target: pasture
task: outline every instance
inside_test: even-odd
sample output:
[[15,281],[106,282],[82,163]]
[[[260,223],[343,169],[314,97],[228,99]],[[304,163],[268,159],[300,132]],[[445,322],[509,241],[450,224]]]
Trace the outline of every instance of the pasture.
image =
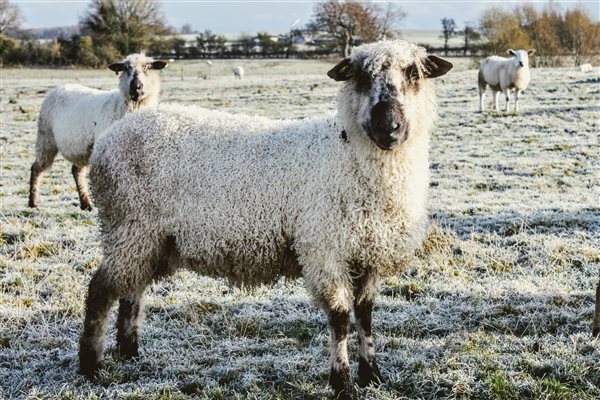
[[[600,340],[591,338],[594,292],[600,269],[600,79],[597,71],[585,74],[573,68],[531,70],[532,82],[522,98],[520,115],[478,111],[477,74],[469,60],[455,60],[455,69],[438,81],[439,117],[431,142],[430,235],[406,272],[382,282],[373,320],[376,350],[385,385],[360,391],[368,399],[594,399],[600,397]],[[0,333],[0,399],[74,399],[319,399],[333,396],[328,386],[329,335],[324,315],[310,304],[302,281],[281,281],[272,286],[234,288],[223,282],[183,272],[151,286],[145,305],[146,317],[138,360],[122,361],[114,353],[114,314],[110,323],[104,367],[97,382],[89,383],[78,372],[77,351],[87,284],[101,259],[96,211],[80,211],[69,164],[60,157],[41,182],[39,209],[28,209],[29,169],[33,161],[37,114],[47,90],[71,81],[108,90],[117,86],[116,76],[108,70],[3,69],[1,90]],[[210,65],[200,61],[173,64],[163,73],[162,100],[278,118],[301,118],[334,111],[338,84],[325,77],[332,62],[281,60],[223,60]],[[241,64],[247,73],[243,80],[234,79],[230,67]],[[356,333],[350,335],[350,355],[356,370]]]

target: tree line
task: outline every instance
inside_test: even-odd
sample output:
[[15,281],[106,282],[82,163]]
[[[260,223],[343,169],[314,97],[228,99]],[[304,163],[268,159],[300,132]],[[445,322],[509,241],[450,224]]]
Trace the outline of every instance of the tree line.
[[[82,65],[94,67],[105,65],[130,53],[144,51],[155,56],[180,58],[233,57],[282,57],[297,56],[294,45],[296,38],[306,34],[313,35],[315,50],[311,53],[301,53],[305,56],[340,53],[346,57],[352,46],[385,38],[401,37],[399,27],[406,14],[396,2],[386,4],[357,1],[324,0],[314,4],[313,17],[303,30],[293,30],[286,36],[275,38],[264,32],[254,36],[244,35],[234,42],[227,42],[224,36],[215,34],[208,30],[196,34],[196,40],[191,46],[178,36],[173,28],[168,27],[160,9],[160,2],[151,0],[91,0],[86,12],[81,18],[79,34],[41,41],[21,29],[23,19],[17,6],[8,0],[1,0],[0,5],[0,62],[7,64],[46,65]],[[441,36],[445,46],[429,50],[459,55],[473,55],[504,54],[508,48],[536,48],[536,65],[559,66],[566,55],[577,65],[589,61],[592,56],[600,54],[600,23],[592,21],[580,5],[562,12],[554,3],[550,2],[540,12],[531,4],[516,5],[511,11],[496,6],[486,9],[477,22],[467,22],[461,30],[452,18],[443,18]],[[457,36],[463,36],[462,47],[449,47],[449,40]],[[192,33],[191,25],[186,24],[185,33]]]

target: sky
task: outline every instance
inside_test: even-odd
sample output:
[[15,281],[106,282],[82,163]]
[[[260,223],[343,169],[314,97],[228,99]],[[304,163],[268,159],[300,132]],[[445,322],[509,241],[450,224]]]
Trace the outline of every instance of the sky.
[[[203,31],[207,29],[219,34],[248,32],[252,33],[261,31],[274,32],[288,32],[294,22],[298,21],[296,26],[302,27],[311,19],[314,1],[255,0],[251,1],[234,1],[162,0],[162,10],[168,24],[178,29],[189,22],[194,30]],[[483,10],[491,6],[501,6],[505,8],[513,8],[519,1],[432,1],[426,0],[414,1],[397,1],[408,15],[401,25],[401,29],[440,29],[441,25],[440,20],[445,17],[454,19],[458,26],[462,27],[466,21],[477,21]],[[19,6],[25,19],[24,28],[35,28],[76,25],[88,6],[90,0],[11,0]],[[600,18],[600,2],[596,0],[584,1],[555,1],[564,10],[581,4],[588,10],[591,18],[598,22]],[[546,1],[533,2],[541,10]]]

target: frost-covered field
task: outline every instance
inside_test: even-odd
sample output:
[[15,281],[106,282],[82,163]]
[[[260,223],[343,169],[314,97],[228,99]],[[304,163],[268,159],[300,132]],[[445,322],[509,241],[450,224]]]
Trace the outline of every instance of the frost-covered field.
[[[584,74],[573,69],[535,70],[519,115],[477,114],[476,70],[468,70],[470,60],[457,60],[457,68],[438,82],[440,116],[431,147],[431,233],[410,271],[384,282],[374,315],[376,348],[386,384],[360,392],[372,399],[422,398],[517,399],[594,399],[600,397],[600,340],[591,339],[593,294],[600,270],[600,220],[599,73]],[[111,322],[105,366],[97,383],[88,383],[78,373],[77,351],[87,284],[100,259],[96,213],[80,211],[68,164],[60,157],[42,181],[39,211],[27,208],[29,169],[33,157],[37,112],[48,89],[72,81],[105,89],[116,87],[116,78],[108,71],[3,69],[2,76],[0,267],[0,398],[89,398],[318,399],[333,395],[327,386],[329,337],[324,316],[310,305],[301,281],[281,282],[273,287],[231,288],[224,282],[182,272],[153,286],[148,294],[140,359],[129,361],[118,360],[113,351],[115,331]],[[302,118],[333,110],[337,86],[324,75],[330,64],[313,61],[266,61],[216,61],[212,66],[201,62],[171,65],[163,75],[164,100],[274,117]],[[235,80],[229,70],[235,64],[245,65],[246,79]],[[350,336],[351,354],[356,352],[356,335]]]

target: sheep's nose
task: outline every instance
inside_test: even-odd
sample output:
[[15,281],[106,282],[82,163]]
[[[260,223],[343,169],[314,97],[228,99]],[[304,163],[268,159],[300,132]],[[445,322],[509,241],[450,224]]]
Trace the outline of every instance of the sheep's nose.
[[130,95],[132,99],[137,100],[143,92],[143,86],[142,82],[138,79],[135,79],[131,81],[130,86]]
[[524,65],[522,61],[519,61],[519,67],[523,67]]

